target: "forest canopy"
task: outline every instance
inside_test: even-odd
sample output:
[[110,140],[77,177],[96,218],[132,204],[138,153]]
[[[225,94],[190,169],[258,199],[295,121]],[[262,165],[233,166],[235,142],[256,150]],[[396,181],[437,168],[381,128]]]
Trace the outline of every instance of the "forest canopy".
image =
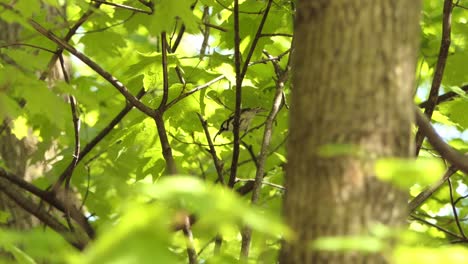
[[[282,200],[286,189],[284,181],[287,164],[287,143],[294,69],[290,59],[295,39],[296,0],[235,1],[231,0],[114,0],[110,1],[0,0],[0,256],[6,260],[27,263],[156,263],[238,263],[240,259],[253,263],[276,263],[283,241],[294,240],[301,233],[288,227],[282,216]],[[390,182],[410,197],[407,227],[396,230],[380,224],[362,236],[325,238],[303,245],[309,249],[332,251],[383,252],[394,263],[440,263],[444,261],[462,261],[468,258],[467,242],[468,190],[465,167],[461,167],[448,157],[427,140],[423,129],[415,125],[413,132],[418,159],[382,159],[376,162],[376,175],[380,180]],[[436,131],[451,148],[462,154],[468,151],[468,98],[467,71],[468,1],[425,0],[420,18],[420,41],[414,88],[414,102],[432,123]],[[351,145],[333,144],[322,147],[320,156],[365,155]]]

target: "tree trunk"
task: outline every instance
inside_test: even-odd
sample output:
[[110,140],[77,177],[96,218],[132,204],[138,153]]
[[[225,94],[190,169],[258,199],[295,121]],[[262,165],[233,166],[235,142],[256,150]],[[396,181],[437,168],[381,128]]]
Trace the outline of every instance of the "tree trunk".
[[[408,158],[412,156],[411,124],[413,119],[412,96],[419,31],[420,1],[395,0],[391,1],[377,0],[355,1],[331,0],[298,0],[293,61],[294,71],[288,165],[286,181],[287,192],[284,201],[284,212],[287,223],[297,232],[297,240],[284,244],[280,258],[280,263],[386,263],[384,256],[377,254],[364,255],[357,252],[327,251],[312,250],[309,245],[311,241],[324,236],[366,235],[374,224],[380,223],[392,227],[403,225],[407,214],[407,193],[397,189],[389,183],[378,180],[374,175],[374,161],[384,157],[397,157]],[[326,145],[357,147],[358,153],[342,152],[330,157],[319,154],[320,148]]]
[[[3,121],[0,119],[0,158],[5,164],[7,168],[20,177],[25,178],[27,173],[28,161],[35,148],[35,140],[31,137],[27,137],[21,140],[17,139],[11,132],[10,126],[11,120],[7,119]],[[12,228],[23,230],[32,227],[34,222],[38,222],[31,215],[19,207],[18,207],[16,203],[2,193],[0,193],[0,210],[8,213],[9,217],[7,223],[3,223],[3,225]],[[21,29],[20,24],[9,24],[0,20],[0,42],[7,43],[16,43]],[[0,53],[0,58],[7,63],[14,63],[9,57]],[[20,191],[16,186],[11,186],[11,188],[15,188]]]
[[[15,135],[11,133],[11,119],[6,118],[4,121],[0,120],[0,158],[4,163],[8,169],[16,175],[28,181],[43,174],[47,168],[37,164],[30,164],[31,155],[36,151],[37,138],[33,136],[31,130],[28,136],[20,140]],[[4,225],[12,228],[21,230],[28,229],[40,223],[35,217],[21,208],[13,201],[4,194],[0,192],[0,211],[6,211],[10,215],[8,221]],[[0,44],[11,44],[21,42],[20,35],[22,28],[18,23],[7,23],[0,19]],[[64,9],[60,10],[54,7],[44,5],[40,11],[48,13],[48,20],[55,21],[63,16]],[[48,77],[49,84],[54,80],[64,78],[58,62],[50,71]],[[20,67],[22,66],[17,64],[5,54],[0,53],[0,61]],[[20,189],[13,185],[10,187],[21,193]]]

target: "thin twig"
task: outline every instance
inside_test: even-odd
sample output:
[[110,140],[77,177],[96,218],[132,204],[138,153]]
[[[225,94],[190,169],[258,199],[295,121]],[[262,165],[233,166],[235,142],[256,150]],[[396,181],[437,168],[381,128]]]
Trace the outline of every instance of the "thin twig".
[[77,105],[76,100],[74,96],[69,96],[72,114],[74,129],[74,133],[75,145],[73,157],[72,162],[74,164],[71,169],[68,176],[65,181],[65,185],[66,189],[69,189],[70,180],[74,170],[78,162],[80,154],[80,132],[79,134],[80,126],[80,120],[77,111]]
[[[97,144],[109,134],[112,130],[128,113],[134,106],[127,102],[126,106],[111,120],[111,122],[102,129],[82,150],[76,162],[78,164]],[[68,176],[71,169],[71,167],[75,167],[73,159],[59,177],[61,183],[67,178],[72,176]],[[143,87],[137,95],[138,100],[146,93]]]
[[457,198],[454,202],[454,206],[455,205],[462,200],[467,198],[468,196],[468,194]]
[[161,40],[162,60],[163,80],[163,93],[162,98],[160,104],[158,108],[160,111],[164,111],[165,108],[166,110],[166,106],[169,94],[168,70],[167,59],[167,51],[168,47],[167,43],[166,34],[165,32],[162,32],[160,38],[161,36]]
[[211,139],[211,137],[208,129],[207,122],[201,115],[201,114],[197,113],[199,119],[201,123],[204,130],[205,134],[209,147],[209,151],[211,155],[217,172],[218,180],[223,185],[225,185],[225,183],[223,175],[223,168],[222,161],[220,161],[217,155],[216,150]]
[[[52,193],[56,193],[56,192],[63,182],[65,182],[65,186],[67,193],[69,189],[69,184],[75,168],[78,163],[79,158],[80,154],[80,138],[79,134],[80,126],[80,121],[79,116],[77,112],[77,105],[75,97],[69,94],[69,98],[72,116],[72,120],[74,128],[74,132],[75,146],[74,151],[70,165],[67,168],[65,173],[61,175],[57,181],[54,185],[51,191]],[[70,78],[68,73],[65,68],[65,62],[61,53],[59,57],[61,67],[65,81],[69,84],[70,82]]]
[[[261,184],[264,185],[270,186],[279,190],[284,191],[287,189],[283,186],[276,184],[264,181],[262,181]],[[236,182],[250,182],[254,183],[255,181],[255,179],[236,179]]]
[[196,87],[191,90],[180,95],[176,98],[171,101],[166,105],[166,109],[168,109],[173,106],[180,101],[185,98],[201,90],[206,88],[219,81],[225,78],[225,76],[223,75],[221,75],[202,85],[200,85]]
[[460,233],[465,240],[466,238],[466,236],[460,224],[460,219],[459,221],[458,214],[454,203],[453,192],[453,188],[450,179],[448,179],[447,182],[448,182],[449,190],[451,205],[454,216],[455,221]]
[[41,50],[54,54],[57,52],[53,50],[51,50],[46,48],[31,44],[25,43],[12,43],[10,44],[2,45],[1,44],[0,49],[5,48],[7,48],[13,46],[23,46],[35,48]]
[[412,213],[419,207],[441,187],[457,170],[455,166],[451,165],[446,171],[441,179],[437,182],[417,195],[416,197],[412,199],[408,205],[408,209],[410,213]]
[[207,27],[216,29],[223,32],[227,32],[228,30],[220,26],[212,24],[205,22],[201,23]]
[[123,20],[113,24],[105,27],[92,30],[82,32],[78,32],[75,34],[80,35],[91,34],[93,33],[102,32],[107,30],[124,24],[134,17],[136,13],[137,12],[132,12],[127,18]]
[[192,232],[191,230],[190,219],[187,215],[187,217],[185,217],[185,225],[183,229],[183,232],[186,238],[187,250],[186,248],[189,260],[189,264],[197,264],[198,262],[197,257],[198,259],[197,253],[194,246],[194,241]]
[[247,144],[245,141],[241,140],[241,144],[242,144],[249,154],[256,168],[258,169],[258,165],[259,166],[256,154],[254,152],[252,145]]
[[216,238],[217,237],[213,237],[213,238],[209,240],[206,244],[202,246],[200,250],[198,251],[197,255],[200,256],[208,247],[211,243],[215,242]]
[[270,57],[263,59],[262,59],[258,61],[251,62],[250,61],[249,66],[252,66],[258,64],[265,64],[271,61],[280,61],[281,59],[281,58],[290,53],[291,49],[291,48],[289,49],[275,57]]
[[433,227],[453,237],[457,238],[461,240],[465,240],[464,238],[455,233],[451,231],[434,224],[426,220],[416,216],[417,215],[412,214],[411,217],[416,220]]
[[[79,157],[78,162],[80,162],[91,150],[111,132],[114,128],[130,111],[133,107],[133,105],[127,101],[125,106],[99,133],[82,149],[81,154]],[[145,89],[141,88],[136,97],[137,99],[141,99],[146,93]]]
[[152,9],[149,11],[134,7],[122,4],[120,4],[109,2],[98,0],[91,0],[93,1],[101,4],[108,5],[116,7],[123,9],[130,10],[130,11],[142,13],[151,15],[154,11],[153,12],[153,8],[150,7],[152,6],[148,6]]
[[[203,40],[200,48],[199,59],[202,60],[203,60],[204,56],[205,56],[208,45],[210,34],[210,29],[209,27],[205,25],[204,31],[202,28],[201,30],[203,34]],[[209,11],[209,7],[207,6],[205,6],[203,12],[202,21],[205,23],[209,23],[210,16]]]
[[182,25],[177,36],[175,41],[171,48],[171,53],[174,53],[179,46],[182,38],[185,32],[185,25]]
[[291,37],[292,39],[293,35],[294,34],[282,33],[272,33],[268,34],[265,33],[261,34],[261,37],[276,37],[276,36]]
[[[74,134],[75,144],[74,151],[70,168],[66,175],[65,179],[61,179],[65,181],[65,197],[66,205],[69,205],[68,200],[70,193],[70,183],[73,173],[73,172],[77,165],[80,154],[80,132],[79,134],[80,126],[80,120],[77,111],[77,104],[74,96],[70,95],[69,96],[70,103],[72,115],[72,120],[74,128]],[[71,231],[74,231],[73,225],[71,223],[70,218],[69,207],[66,208],[67,211],[65,215],[68,224]],[[58,189],[62,183],[59,178],[59,180],[51,191],[55,193]],[[61,55],[61,62],[63,62],[63,59]]]
[[[236,13],[236,8],[234,3],[234,9],[231,8],[225,5],[219,0],[215,0],[219,5],[223,7],[223,8],[235,13]],[[256,12],[247,11],[243,11],[237,10],[237,13],[249,14],[254,15],[258,15],[263,13],[265,11],[261,10]]]
[[90,186],[91,170],[90,166],[86,165],[85,166],[87,173],[86,190],[84,195],[80,206],[79,209],[81,211],[86,203],[87,199],[88,199]]
[[[439,104],[450,100],[457,96],[459,96],[460,95],[452,91],[450,92],[448,92],[439,96],[438,96],[436,104],[438,105]],[[419,107],[424,108],[425,108],[429,105],[429,101],[425,101],[421,103],[420,102]],[[468,92],[468,85],[465,85],[459,88],[465,92]]]

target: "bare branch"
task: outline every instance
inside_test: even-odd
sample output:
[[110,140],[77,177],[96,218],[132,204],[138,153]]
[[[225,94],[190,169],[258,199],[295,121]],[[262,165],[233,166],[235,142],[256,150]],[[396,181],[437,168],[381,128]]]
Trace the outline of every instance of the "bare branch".
[[437,133],[431,125],[429,121],[426,116],[422,114],[415,105],[416,117],[416,122],[420,129],[422,134],[427,137],[429,142],[440,155],[449,162],[457,168],[468,174],[468,160],[466,156],[464,156],[452,148],[446,143],[443,140]]
[[204,130],[205,134],[209,147],[209,151],[212,157],[212,158],[217,172],[219,183],[220,181],[223,186],[225,183],[223,175],[223,166],[217,155],[216,150],[211,139],[210,133],[209,133],[206,120],[198,113],[197,114]]
[[[264,185],[270,186],[279,190],[284,191],[287,189],[283,186],[276,184],[264,181],[262,181],[261,184]],[[249,182],[254,183],[255,181],[255,179],[237,179],[236,182]]]
[[225,78],[225,76],[223,75],[221,75],[206,83],[202,85],[198,86],[187,92],[180,95],[167,104],[166,109],[168,109],[173,106],[180,101],[185,98],[201,90],[206,88],[219,81]]
[[[459,95],[460,94],[458,94],[454,92],[448,92],[444,94],[439,96],[438,96],[436,104],[440,104],[440,103],[448,101]],[[429,101],[425,101],[421,103],[420,102],[419,107],[424,108],[425,108],[429,105]],[[465,85],[461,87],[461,90],[468,92],[468,85]]]
[[195,249],[194,244],[193,234],[191,230],[190,218],[188,216],[184,218],[185,222],[185,225],[183,229],[184,236],[186,237],[187,252],[189,260],[189,264],[196,264],[198,263],[197,256],[198,258],[197,253]]
[[[234,42],[235,50],[234,55],[235,59],[236,79],[236,100],[234,116],[234,130],[233,128],[234,138],[233,157],[232,157],[230,177],[228,187],[233,187],[234,186],[237,173],[237,165],[239,157],[240,147],[239,127],[240,123],[241,104],[242,96],[242,83],[247,71],[251,59],[261,35],[261,34],[272,4],[272,0],[269,0],[266,7],[262,18],[243,65],[241,70],[240,38],[239,15],[239,0],[234,0],[234,25],[235,37]],[[248,255],[248,253],[244,256]]]
[[52,32],[48,31],[35,21],[30,19],[29,22],[34,29],[41,34],[54,42],[59,46],[66,50],[75,56],[91,68],[105,79],[111,84],[130,102],[138,109],[142,112],[151,117],[155,116],[155,111],[141,102],[134,96],[130,92],[126,86],[124,85],[108,72],[103,69],[103,68],[88,57],[63,40],[59,38]]
[[234,56],[236,79],[236,87],[234,119],[233,128],[234,140],[233,149],[233,153],[231,165],[231,169],[229,178],[228,185],[231,189],[234,186],[237,175],[237,164],[239,159],[240,151],[240,139],[239,135],[240,117],[241,111],[242,89],[242,73],[241,64],[240,41],[239,11],[239,0],[234,0]]
[[163,81],[163,94],[162,99],[158,108],[160,111],[164,111],[165,108],[166,110],[166,106],[169,94],[169,89],[168,72],[167,57],[168,47],[167,43],[166,34],[164,31],[160,36],[161,40],[162,60]]
[[413,214],[412,213],[411,217],[416,220],[433,227],[441,231],[446,234],[464,241],[466,241],[467,240],[457,234],[449,230],[443,228],[428,221],[417,216]]
[[[101,4],[99,3],[95,3],[85,12],[69,30],[63,40],[66,42],[68,42],[76,32],[84,23],[94,12],[94,9],[98,9],[99,8]],[[40,80],[45,80],[47,76],[50,71],[54,66],[56,62],[59,57],[63,52],[63,48],[58,48],[55,53],[55,54],[49,61],[47,68],[47,70],[43,71],[40,77]]]
[[109,2],[98,0],[91,0],[93,1],[101,4],[113,6],[119,8],[124,9],[135,12],[147,14],[153,14],[153,9],[151,6],[147,5],[146,6],[150,7],[151,10],[149,11],[134,7],[122,4],[120,4]]
[[419,207],[430,197],[457,171],[456,167],[452,165],[446,171],[441,179],[437,182],[417,195],[416,197],[412,199],[408,205],[408,209],[410,213],[412,213]]
[[452,211],[453,212],[455,221],[461,235],[465,240],[466,238],[466,236],[460,224],[460,219],[459,221],[458,215],[454,201],[453,192],[453,188],[450,179],[448,179],[447,182],[448,182],[450,198],[451,203]]
[[0,190],[5,194],[13,201],[23,209],[32,215],[36,217],[43,223],[55,231],[63,236],[66,241],[78,249],[82,251],[88,242],[89,241],[83,240],[83,236],[78,236],[70,232],[71,231],[53,216],[38,205],[13,188],[10,187],[8,181],[4,179],[0,179]]
[[46,48],[31,44],[25,43],[12,43],[10,44],[1,45],[0,48],[0,49],[5,48],[7,48],[13,46],[24,46],[33,48],[41,50],[54,54],[57,52],[53,50],[51,50]]
[[291,37],[292,39],[293,35],[294,34],[282,33],[273,33],[267,34],[263,33],[265,34],[261,34],[261,37],[276,37],[276,36]]
[[[438,100],[438,94],[441,84],[445,67],[449,49],[451,41],[451,24],[452,4],[452,0],[445,0],[444,3],[443,15],[442,36],[438,59],[430,91],[428,100],[428,104],[426,105],[424,113],[430,120]],[[418,155],[424,139],[424,135],[419,128],[416,134],[416,156]]]
[[59,210],[64,213],[67,213],[67,208],[71,209],[69,211],[71,218],[77,222],[80,226],[88,235],[92,240],[95,236],[95,232],[93,228],[89,223],[86,217],[76,208],[67,206],[64,202],[49,194],[49,192],[41,190],[34,185],[15,175],[8,172],[0,167],[0,178],[3,178],[23,189],[40,198]]
[[[252,204],[256,204],[259,198],[265,170],[265,165],[269,150],[273,129],[273,125],[277,115],[281,108],[283,96],[284,85],[288,78],[289,64],[286,70],[281,69],[277,61],[272,61],[277,78],[276,83],[276,90],[273,102],[272,107],[265,123],[264,133],[260,153],[257,159],[257,167],[254,185],[253,187],[251,200]],[[252,230],[250,227],[245,227],[243,231],[241,252],[241,256],[247,258],[250,246]],[[264,53],[270,58],[273,57],[265,51]]]

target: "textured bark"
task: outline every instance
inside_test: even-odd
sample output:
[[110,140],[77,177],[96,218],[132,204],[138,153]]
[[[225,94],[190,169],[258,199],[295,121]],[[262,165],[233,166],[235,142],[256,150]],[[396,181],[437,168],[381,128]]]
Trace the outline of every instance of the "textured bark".
[[[403,0],[363,0],[359,1],[339,0],[299,0],[297,9],[294,53],[293,58],[294,72],[288,164],[286,182],[287,192],[284,201],[284,212],[287,222],[298,234],[297,240],[284,244],[280,259],[280,263],[387,263],[382,254],[366,255],[355,252],[330,252],[311,250],[308,243],[324,236],[365,235],[374,224],[380,223],[393,227],[403,225],[406,217],[407,195],[388,183],[379,181],[374,175],[374,162],[381,157],[411,157],[413,146],[411,139],[411,124],[413,119],[412,96],[419,31],[420,2]],[[329,144],[342,144],[358,146],[359,153],[327,157],[318,154],[320,147]]]

